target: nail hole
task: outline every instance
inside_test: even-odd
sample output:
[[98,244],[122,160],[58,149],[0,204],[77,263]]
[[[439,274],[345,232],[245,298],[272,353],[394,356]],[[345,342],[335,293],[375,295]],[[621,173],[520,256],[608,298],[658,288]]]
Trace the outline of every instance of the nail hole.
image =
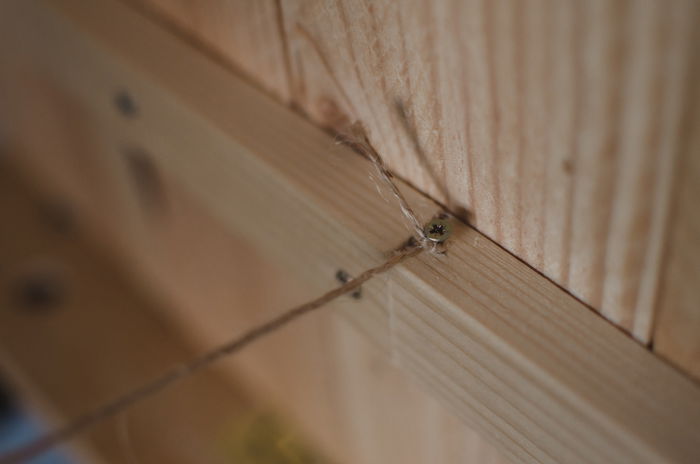
[[129,148],[124,150],[124,155],[128,169],[144,209],[149,213],[157,213],[166,210],[166,200],[159,172],[157,167],[148,153],[140,148]]
[[21,309],[30,312],[44,312],[50,309],[61,305],[65,299],[65,289],[61,277],[57,272],[48,270],[41,270],[28,273],[20,278],[16,286],[15,295],[16,302]]
[[570,159],[567,158],[562,161],[562,168],[565,173],[569,175],[573,174],[575,168],[574,161]]
[[128,118],[135,118],[139,112],[138,107],[135,102],[133,98],[125,91],[120,91],[115,94],[114,99],[114,103],[119,112],[124,116]]
[[39,205],[40,213],[44,222],[54,231],[63,235],[68,235],[74,232],[76,228],[76,218],[75,213],[71,206],[59,199],[54,198],[45,200]]

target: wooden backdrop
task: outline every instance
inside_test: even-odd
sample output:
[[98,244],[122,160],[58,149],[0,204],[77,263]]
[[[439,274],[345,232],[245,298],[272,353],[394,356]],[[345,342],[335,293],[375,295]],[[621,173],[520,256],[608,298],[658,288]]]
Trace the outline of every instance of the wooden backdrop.
[[[256,85],[329,130],[342,131],[350,121],[360,120],[393,171],[472,222],[479,230],[686,371],[700,376],[700,312],[697,307],[700,264],[700,215],[695,204],[700,194],[700,150],[697,73],[700,6],[691,1],[647,2],[533,2],[242,0],[198,2],[166,0],[123,0],[196,42],[199,48],[246,75]],[[98,226],[127,240],[137,236],[131,251],[148,282],[173,295],[172,318],[203,347],[214,333],[226,336],[239,315],[230,313],[231,275],[243,274],[241,295],[249,297],[258,318],[290,301],[289,294],[261,291],[249,282],[271,280],[265,267],[240,267],[233,237],[208,216],[166,176],[160,179],[170,212],[165,221],[152,210],[145,219],[116,151],[123,130],[96,135],[87,130],[94,118],[40,72],[16,85],[6,85],[7,98],[26,120],[25,141],[34,149],[33,176],[44,170],[95,217],[105,218]],[[471,456],[476,462],[505,462],[500,455],[424,392],[418,390],[358,338],[328,320],[308,324],[240,361],[239,370],[269,389],[260,395],[278,398],[324,398],[310,414],[300,402],[285,412],[316,430],[315,442],[352,462],[405,462],[442,454],[458,463]],[[329,366],[331,382],[285,369],[270,373],[258,366],[273,366],[279,352],[286,352],[306,372],[318,374],[320,364]],[[217,317],[192,317],[192,308],[205,308]],[[332,333],[319,342],[300,333]],[[189,244],[195,234],[203,243],[195,254]],[[15,44],[6,41],[3,50],[20,57]],[[366,404],[366,415],[352,413],[357,404]],[[409,415],[424,427],[410,429]],[[161,201],[146,190],[147,201]],[[294,378],[299,384],[285,385],[285,378]],[[422,436],[425,429],[441,438]],[[168,268],[168,279],[158,271]]]
[[210,2],[159,0],[129,0],[169,24],[180,29],[219,58],[242,70],[255,83],[325,127],[341,132],[348,122],[359,120],[369,129],[371,139],[395,172],[466,218],[478,229],[637,338],[688,371],[700,376],[700,309],[697,304],[700,275],[700,217],[694,204],[699,195],[700,175],[698,67],[700,5],[692,0],[652,1],[501,1],[221,0]]

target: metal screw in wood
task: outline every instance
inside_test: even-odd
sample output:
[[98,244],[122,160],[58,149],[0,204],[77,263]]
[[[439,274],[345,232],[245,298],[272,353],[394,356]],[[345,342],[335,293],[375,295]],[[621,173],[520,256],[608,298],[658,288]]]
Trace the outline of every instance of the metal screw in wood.
[[431,220],[426,226],[424,230],[426,238],[431,241],[437,243],[441,243],[447,240],[451,233],[451,227],[450,223],[446,217],[438,217]]

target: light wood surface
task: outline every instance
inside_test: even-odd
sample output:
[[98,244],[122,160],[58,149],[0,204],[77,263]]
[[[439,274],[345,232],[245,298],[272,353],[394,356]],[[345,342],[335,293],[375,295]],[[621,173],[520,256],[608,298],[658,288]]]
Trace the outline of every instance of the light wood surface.
[[[109,260],[94,251],[76,212],[54,198],[30,195],[8,166],[0,167],[0,208],[5,218],[0,226],[0,367],[4,378],[11,375],[20,396],[35,415],[44,419],[44,426],[58,426],[145,382],[165,369],[192,356],[193,350],[167,320],[159,316],[153,308],[162,304],[132,282]],[[244,440],[235,429],[250,418],[269,411],[252,405],[240,388],[214,370],[183,382],[174,388],[93,428],[73,442],[67,451],[80,463],[229,463],[236,440]]]
[[[700,379],[700,183],[700,112],[697,104],[688,125],[683,129],[687,131],[688,145],[684,151],[684,155],[678,167],[679,171],[677,183],[677,201],[674,205],[671,227],[672,234],[669,238],[658,318],[655,324],[654,349],[659,353],[696,377]],[[700,104],[700,91],[693,98]]]
[[[699,82],[690,78],[689,69],[697,64],[700,5],[691,0],[629,2],[621,0],[573,1],[378,1],[289,0],[196,2],[161,0],[130,0],[154,11],[242,70],[266,90],[299,109],[322,126],[340,130],[348,121],[361,120],[370,131],[370,138],[395,172],[470,219],[476,228],[644,342],[651,342],[664,248],[670,233],[667,229],[678,158],[686,145],[681,132]],[[678,344],[696,345],[699,337],[690,333]],[[682,314],[696,320],[698,312]]]
[[[104,0],[88,4],[75,1],[47,2],[6,2],[3,7],[14,20],[3,23],[5,66],[2,79],[16,92],[6,95],[6,130],[27,153],[36,153],[41,142],[29,137],[34,119],[22,115],[25,94],[47,86],[68,99],[82,119],[80,140],[94,140],[87,152],[106,165],[124,162],[117,147],[136,146],[157,166],[183,186],[229,230],[255,246],[255,251],[300,281],[298,298],[305,299],[336,284],[334,275],[340,267],[354,274],[375,264],[410,235],[394,203],[377,193],[368,162],[239,80],[229,72],[118,3]],[[696,462],[699,456],[700,388],[556,286],[469,226],[457,224],[446,256],[423,255],[367,287],[361,301],[345,301],[335,309],[349,319],[398,365],[456,416],[480,429],[514,462]],[[306,406],[354,381],[350,369],[360,349],[351,344],[332,378],[341,382],[319,387],[326,377],[311,365],[303,371],[294,363],[250,361],[246,375],[281,397],[290,392],[277,375],[306,380]],[[169,280],[172,288],[180,270],[159,262],[148,240],[158,239],[152,213],[147,220],[130,210],[124,223],[125,251],[145,276],[159,274],[161,286]],[[230,337],[219,310],[173,305],[166,314],[183,325],[202,343]],[[289,355],[301,361],[319,351],[313,334],[286,331]],[[300,420],[316,423],[318,442],[329,444],[328,409],[300,409]],[[127,117],[115,110],[112,97],[117,89],[128,89],[139,109],[137,117]],[[412,189],[403,187],[424,220],[440,208]],[[360,412],[355,407],[368,403],[358,392],[355,403],[344,401],[350,419],[389,405],[378,403]],[[350,390],[373,392],[379,386],[364,376]],[[372,430],[352,421],[345,426],[373,442]],[[39,171],[41,158],[16,160]],[[195,254],[197,240],[178,243],[191,248],[180,255]],[[141,168],[139,178],[154,179],[153,168]],[[342,335],[323,329],[316,336],[342,339]],[[227,278],[209,270],[202,278]],[[114,208],[100,213],[107,224]],[[266,315],[251,308],[250,320]],[[117,193],[127,186],[112,178]],[[22,54],[11,46],[22,41]],[[62,150],[45,142],[43,149]],[[432,428],[416,429],[419,436]]]
[[[177,266],[182,272],[168,274],[180,291],[144,288],[140,274],[131,276],[96,249],[89,213],[59,191],[50,189],[30,196],[9,165],[0,170],[0,203],[3,213],[12,218],[0,226],[0,297],[0,366],[17,384],[25,400],[44,417],[50,412],[55,426],[151,378],[165,369],[193,357],[195,344],[203,349],[213,344],[204,333],[195,334],[194,308],[219,324],[222,338],[250,326],[260,312],[270,312],[295,295],[276,279],[274,270],[200,210],[172,183],[164,186],[170,204],[166,227],[149,237],[160,244],[161,270]],[[72,442],[69,451],[83,462],[127,463],[218,463],[259,464],[259,445],[267,442],[269,463],[305,463],[320,453],[308,451],[308,438],[293,424],[302,424],[316,440],[325,435],[328,453],[338,458],[332,462],[373,463],[424,463],[434,458],[443,463],[504,464],[496,451],[428,395],[411,384],[400,371],[383,359],[358,331],[331,313],[300,322],[296,327],[211,371],[205,372],[99,426]],[[38,276],[61,290],[43,305],[27,303],[23,289]],[[195,253],[181,253],[197,228],[196,237],[207,242]],[[251,425],[272,414],[283,427],[258,429]],[[169,298],[168,308],[187,308],[189,318],[178,321],[176,315],[160,310]],[[215,281],[214,267],[227,278]]]

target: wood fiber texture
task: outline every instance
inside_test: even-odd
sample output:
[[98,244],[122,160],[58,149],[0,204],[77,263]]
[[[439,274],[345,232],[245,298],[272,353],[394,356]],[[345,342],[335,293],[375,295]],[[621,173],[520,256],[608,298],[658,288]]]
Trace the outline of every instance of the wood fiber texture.
[[[163,313],[203,347],[299,301],[307,300],[335,285],[339,268],[354,276],[381,261],[410,235],[395,204],[384,197],[370,177],[371,164],[318,129],[131,8],[118,1],[51,0],[36,2],[3,2],[4,17],[0,47],[6,64],[1,71],[3,117],[9,140],[19,148],[12,159],[33,175],[38,186],[52,186],[73,202],[114,241],[113,246],[145,283],[168,294],[174,301]],[[697,385],[590,311],[584,305],[473,228],[455,221],[447,255],[422,254],[363,287],[363,298],[344,301],[318,319],[311,318],[237,360],[246,368],[246,377],[292,412],[325,450],[354,462],[427,462],[423,457],[453,449],[441,440],[451,435],[459,447],[473,435],[460,421],[469,422],[498,446],[498,453],[515,462],[540,463],[639,462],[697,462],[700,395]],[[442,208],[401,181],[397,182],[420,218],[427,220]],[[227,255],[236,237],[249,245],[248,251],[275,263],[275,273]],[[229,280],[242,274],[255,304],[231,307]],[[130,93],[138,111],[135,118],[113,102],[119,93]],[[474,439],[463,452],[473,456],[482,449],[497,462],[499,457]],[[372,342],[334,326],[349,321]],[[177,211],[181,189],[193,200],[186,212]]]
[[323,126],[341,131],[349,121],[360,120],[369,129],[371,139],[393,171],[471,221],[475,227],[643,342],[651,342],[669,220],[679,155],[687,148],[682,131],[697,83],[689,78],[697,59],[699,4],[688,0],[630,2],[626,1],[408,1],[258,0],[201,2],[155,0],[130,0],[183,29],[204,46],[243,71],[260,86]]

